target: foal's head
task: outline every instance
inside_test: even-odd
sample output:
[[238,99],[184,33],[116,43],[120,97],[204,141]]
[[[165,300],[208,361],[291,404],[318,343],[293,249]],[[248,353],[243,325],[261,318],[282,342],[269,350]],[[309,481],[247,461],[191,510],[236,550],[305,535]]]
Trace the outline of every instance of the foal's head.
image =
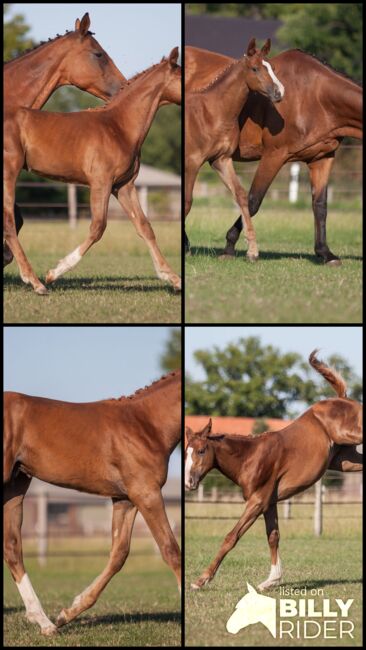
[[214,462],[214,451],[213,446],[209,444],[209,437],[212,427],[212,421],[211,418],[202,431],[194,433],[189,427],[186,427],[186,433],[188,442],[185,454],[185,485],[186,489],[191,490],[197,489],[199,483],[209,471],[213,468]]
[[270,38],[267,40],[261,50],[257,50],[255,38],[252,38],[248,45],[246,54],[243,59],[246,65],[246,83],[250,90],[259,92],[269,98],[273,102],[278,102],[282,100],[284,95],[284,87],[276,76],[270,63],[264,59],[270,50],[271,44]]
[[125,78],[119,71],[113,61],[89,32],[90,20],[87,12],[81,20],[77,19],[75,23],[75,31],[67,34],[64,38],[68,39],[69,46],[63,58],[61,72],[61,84],[71,84],[100,98],[106,100],[115,95],[119,90]]
[[174,103],[180,105],[181,103],[182,90],[181,88],[182,84],[181,69],[177,62],[178,61],[179,51],[178,47],[174,47],[167,59],[163,59],[162,64],[165,64],[166,71],[165,86],[161,98],[160,105],[167,103]]

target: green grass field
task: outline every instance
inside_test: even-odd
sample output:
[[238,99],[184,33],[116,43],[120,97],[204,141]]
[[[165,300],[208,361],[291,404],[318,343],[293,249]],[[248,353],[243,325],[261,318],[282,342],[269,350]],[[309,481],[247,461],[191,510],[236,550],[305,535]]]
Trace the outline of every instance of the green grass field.
[[[4,322],[10,323],[181,323],[181,295],[156,277],[148,249],[128,221],[109,223],[101,241],[91,248],[76,268],[58,280],[50,289],[50,294],[44,297],[38,296],[21,281],[15,261],[4,270]],[[20,240],[36,273],[43,279],[49,268],[53,268],[58,260],[73,250],[85,238],[89,225],[88,221],[79,222],[75,230],[71,230],[66,223],[31,222],[27,221],[20,234]],[[153,226],[159,247],[175,271],[180,274],[181,261],[180,250],[180,223],[153,223]]]
[[213,323],[362,323],[362,269],[361,216],[359,211],[330,211],[328,222],[328,242],[331,250],[342,258],[342,267],[327,267],[316,258],[313,249],[313,216],[310,208],[298,210],[284,209],[263,209],[254,218],[260,257],[255,265],[246,260],[246,241],[242,234],[239,240],[236,259],[224,261],[218,259],[224,248],[226,232],[239,214],[235,208],[221,207],[213,199],[208,206],[207,201],[196,201],[187,220],[187,232],[192,248],[192,255],[186,257],[186,321],[190,323],[208,322]]
[[[181,604],[174,574],[163,562],[159,554],[154,552],[151,540],[137,539],[132,541],[132,549],[124,567],[110,582],[95,605],[71,623],[63,627],[55,637],[45,637],[40,634],[39,627],[28,622],[24,615],[24,609],[20,596],[7,568],[5,567],[4,646],[88,647],[99,646],[181,646]],[[47,615],[54,621],[62,608],[71,604],[75,596],[94,580],[107,563],[109,546],[109,540],[103,540],[102,546],[107,552],[105,557],[89,557],[49,558],[46,567],[40,568],[36,559],[25,557],[26,568],[36,592]],[[84,539],[80,540],[79,550],[95,546],[94,542]]]
[[[269,575],[270,561],[263,517],[257,521],[224,560],[214,580],[202,590],[194,591],[190,589],[191,582],[197,578],[215,556],[225,535],[234,526],[243,510],[243,505],[186,504],[186,516],[233,516],[233,520],[186,520],[185,535],[185,638],[187,646],[243,646],[276,647],[286,645],[295,647],[314,646],[347,646],[360,647],[362,643],[362,563],[361,550],[362,516],[360,506],[324,506],[324,531],[322,536],[314,537],[312,530],[312,506],[293,506],[293,520],[283,520],[281,505],[279,510],[280,540],[280,553],[283,570],[283,587],[307,588],[307,599],[312,589],[316,590],[315,601],[319,609],[323,598],[329,598],[333,606],[335,598],[354,599],[350,612],[350,617],[355,626],[354,638],[333,639],[315,638],[301,639],[273,638],[269,631],[260,623],[246,627],[235,636],[226,631],[226,623],[236,604],[247,592],[246,581],[256,588]],[[265,594],[280,599],[279,587]],[[343,515],[353,516],[342,520]],[[310,519],[298,519],[299,515]],[[318,595],[321,588],[324,596]]]

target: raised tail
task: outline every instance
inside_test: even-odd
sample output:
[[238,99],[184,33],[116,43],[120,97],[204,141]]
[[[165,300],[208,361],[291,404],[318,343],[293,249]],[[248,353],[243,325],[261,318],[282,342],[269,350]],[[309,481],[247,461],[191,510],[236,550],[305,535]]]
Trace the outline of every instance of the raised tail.
[[311,366],[329,382],[339,397],[347,398],[347,386],[345,381],[338,372],[331,368],[326,365],[316,357],[318,350],[316,349],[309,355],[309,362]]

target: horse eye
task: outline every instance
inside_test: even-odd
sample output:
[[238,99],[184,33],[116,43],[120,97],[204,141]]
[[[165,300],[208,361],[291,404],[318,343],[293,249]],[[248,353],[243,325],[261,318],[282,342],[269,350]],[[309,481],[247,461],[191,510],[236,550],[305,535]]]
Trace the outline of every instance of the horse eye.
[[258,68],[257,67],[253,67],[252,70],[254,72],[258,72]]
[[104,55],[102,53],[96,52],[98,53],[94,53],[96,57],[100,58]]
[[203,449],[201,449],[197,451],[198,455],[204,455],[204,454],[206,450],[205,448]]

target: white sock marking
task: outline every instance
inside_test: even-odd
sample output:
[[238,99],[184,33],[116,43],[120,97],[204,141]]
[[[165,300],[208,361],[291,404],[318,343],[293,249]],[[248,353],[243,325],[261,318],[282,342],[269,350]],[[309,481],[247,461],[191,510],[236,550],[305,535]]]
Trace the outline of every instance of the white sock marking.
[[57,629],[52,622],[48,619],[34,590],[27,574],[24,574],[20,582],[16,584],[22,599],[26,608],[26,613],[27,617],[30,622],[38,623],[42,629],[50,628],[51,629]]
[[271,565],[270,573],[267,580],[260,584],[258,588],[261,590],[267,589],[272,586],[279,584],[282,576],[282,569],[279,554],[277,551],[277,561],[275,565]]
[[81,260],[82,256],[80,253],[80,246],[64,258],[58,263],[56,268],[52,270],[52,272],[54,279],[58,278],[58,277],[66,272],[72,268]]
[[283,85],[278,79],[274,73],[274,72],[269,62],[263,61],[263,65],[267,68],[269,74],[272,80],[275,84],[280,92],[282,99],[284,96],[285,90]]

